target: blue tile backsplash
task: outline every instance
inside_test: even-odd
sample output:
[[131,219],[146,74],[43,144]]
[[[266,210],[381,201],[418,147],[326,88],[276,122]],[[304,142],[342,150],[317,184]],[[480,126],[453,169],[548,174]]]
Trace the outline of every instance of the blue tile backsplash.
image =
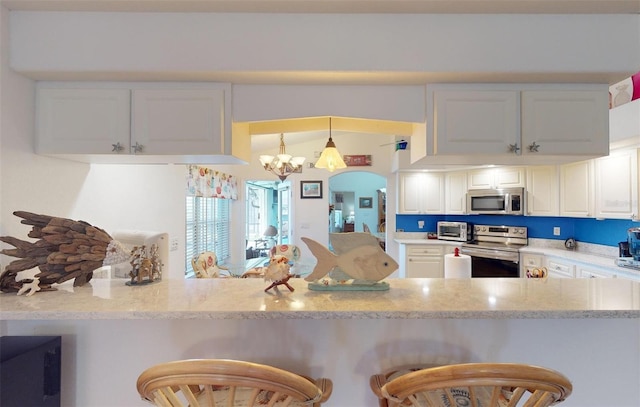
[[[640,226],[640,223],[628,220],[617,220],[613,219],[599,220],[591,218],[543,217],[496,215],[396,215],[396,228],[401,229],[405,232],[428,232],[436,230],[436,222],[441,221],[464,221],[476,224],[520,226],[528,226],[528,237],[533,238],[565,240],[570,237],[583,242],[611,246],[616,246],[621,241],[627,241],[627,228]],[[560,227],[560,236],[553,236],[553,227]],[[418,220],[422,220],[426,223],[423,229],[418,228]]]

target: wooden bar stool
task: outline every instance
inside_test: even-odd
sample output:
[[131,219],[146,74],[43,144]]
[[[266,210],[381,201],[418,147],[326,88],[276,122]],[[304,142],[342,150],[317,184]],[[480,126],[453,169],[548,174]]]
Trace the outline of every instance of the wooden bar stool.
[[191,359],[163,363],[149,368],[140,375],[137,381],[137,390],[142,397],[158,406],[169,407],[247,407],[267,405],[277,407],[312,406],[318,407],[328,399],[332,391],[332,383],[330,379],[322,378],[315,380],[281,369],[266,365],[242,361],[217,359]]
[[564,375],[546,368],[524,364],[502,363],[468,363],[442,366],[387,375],[379,374],[371,377],[370,384],[373,391],[379,398],[381,407],[395,407],[399,406],[424,407],[464,406],[475,407],[548,407],[564,400],[572,393],[572,384]]

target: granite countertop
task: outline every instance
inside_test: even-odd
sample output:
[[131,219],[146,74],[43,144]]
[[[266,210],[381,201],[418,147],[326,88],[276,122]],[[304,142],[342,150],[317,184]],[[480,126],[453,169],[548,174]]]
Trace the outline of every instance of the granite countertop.
[[640,283],[621,279],[388,279],[390,291],[312,291],[307,288],[307,282],[301,279],[291,279],[290,283],[295,289],[294,293],[282,288],[265,293],[268,283],[260,279],[209,279],[165,280],[153,284],[132,287],[125,285],[125,280],[95,279],[80,288],[67,283],[58,286],[59,290],[52,292],[39,292],[30,297],[0,292],[0,320],[38,320],[193,319],[436,319],[593,318],[640,318]]

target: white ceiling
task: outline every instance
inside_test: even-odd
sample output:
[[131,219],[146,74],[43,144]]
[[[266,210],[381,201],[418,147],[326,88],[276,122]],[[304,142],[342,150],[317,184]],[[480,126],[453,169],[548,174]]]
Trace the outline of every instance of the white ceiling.
[[640,14],[640,1],[636,0],[0,0],[3,5],[12,10],[92,11],[149,11],[172,12],[242,12],[265,13],[464,13],[483,14],[506,13],[581,14],[624,14],[629,13]]

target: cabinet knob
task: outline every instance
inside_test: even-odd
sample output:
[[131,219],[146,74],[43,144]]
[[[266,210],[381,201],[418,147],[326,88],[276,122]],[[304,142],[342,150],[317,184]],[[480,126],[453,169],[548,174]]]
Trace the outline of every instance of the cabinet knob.
[[540,145],[538,144],[534,141],[528,147],[529,152],[538,152]]
[[141,153],[142,153],[143,149],[144,146],[136,142],[136,144],[131,146],[133,150],[134,154]]
[[518,154],[518,153],[521,149],[518,145],[517,143],[513,144],[509,144],[509,152],[516,154]]
[[121,152],[125,149],[124,148],[121,144],[120,142],[115,143],[117,144],[112,144],[112,152],[120,153]]

